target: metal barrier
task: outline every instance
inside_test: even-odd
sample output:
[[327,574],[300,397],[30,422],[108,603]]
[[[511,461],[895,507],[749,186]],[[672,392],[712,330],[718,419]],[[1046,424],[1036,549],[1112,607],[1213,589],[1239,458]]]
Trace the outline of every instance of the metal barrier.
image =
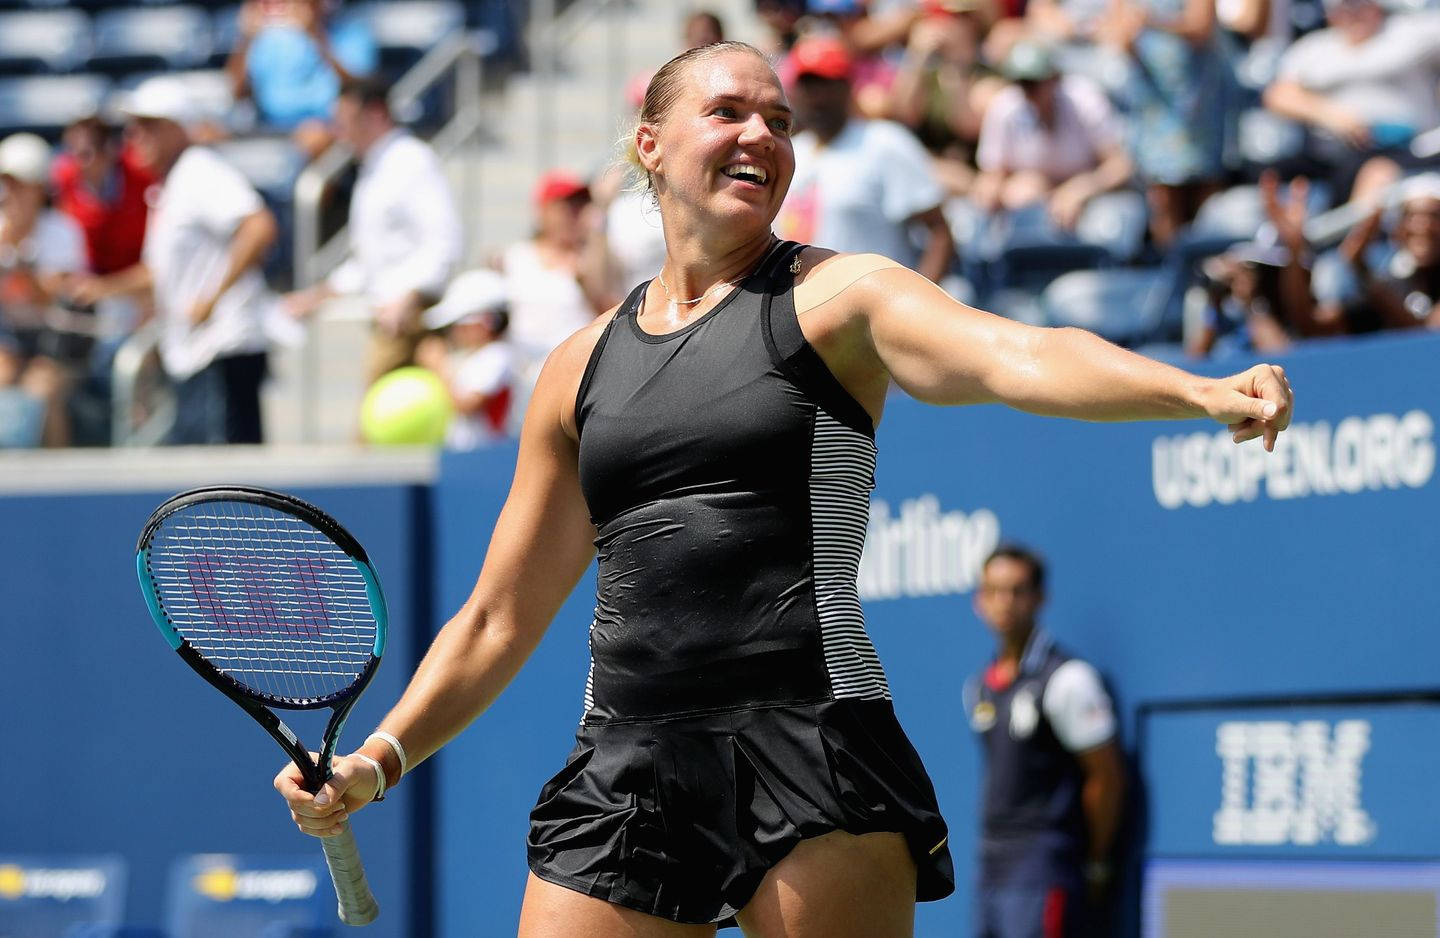
[[118,447],[156,446],[165,439],[174,423],[177,410],[173,389],[165,376],[159,358],[159,328],[152,322],[140,328],[125,341],[115,353],[111,371],[112,414],[111,444]]

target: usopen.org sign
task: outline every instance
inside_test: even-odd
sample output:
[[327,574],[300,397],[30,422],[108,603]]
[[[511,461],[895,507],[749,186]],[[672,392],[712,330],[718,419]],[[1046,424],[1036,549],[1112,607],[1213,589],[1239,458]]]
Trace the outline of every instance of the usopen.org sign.
[[938,496],[928,493],[902,501],[895,507],[880,499],[871,502],[866,540],[858,574],[858,587],[861,599],[868,601],[961,594],[974,590],[984,561],[999,543],[1000,523],[994,512],[981,507],[968,513],[958,510],[942,511]]
[[1327,421],[1294,424],[1278,437],[1274,453],[1266,453],[1258,441],[1235,446],[1228,431],[1194,433],[1156,438],[1152,445],[1152,479],[1156,501],[1166,509],[1252,502],[1259,498],[1281,500],[1406,488],[1417,489],[1431,482],[1436,465],[1433,416],[1417,408],[1403,414],[1382,413],[1348,417],[1333,426]]
[[1220,805],[1213,818],[1213,839],[1217,845],[1285,845],[1310,846],[1327,843],[1343,846],[1360,846],[1373,841],[1379,829],[1361,802],[1363,759],[1370,748],[1371,722],[1359,718],[1336,721],[1312,720],[1293,722],[1274,720],[1221,722],[1216,730],[1216,752],[1222,763]]

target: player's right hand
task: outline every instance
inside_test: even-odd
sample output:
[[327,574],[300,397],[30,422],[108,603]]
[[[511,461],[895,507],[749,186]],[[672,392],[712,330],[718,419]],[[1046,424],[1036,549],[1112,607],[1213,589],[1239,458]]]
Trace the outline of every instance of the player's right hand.
[[[317,837],[331,837],[341,833],[349,816],[373,800],[378,788],[378,779],[369,763],[351,756],[337,757],[332,761],[332,778],[314,795],[304,789],[304,777],[293,762],[287,762],[275,777],[273,785],[289,805],[292,818],[302,833]],[[312,758],[318,758],[317,754],[311,752]]]

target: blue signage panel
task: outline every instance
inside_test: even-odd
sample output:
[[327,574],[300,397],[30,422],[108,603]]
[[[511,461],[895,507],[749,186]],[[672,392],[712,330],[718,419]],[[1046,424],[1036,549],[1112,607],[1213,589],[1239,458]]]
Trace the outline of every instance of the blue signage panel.
[[120,856],[48,855],[26,855],[0,854],[0,936],[8,938],[65,938],[87,926],[117,926],[124,921],[126,886],[126,864]]
[[1152,812],[1148,854],[1199,857],[1290,856],[1312,858],[1440,858],[1440,811],[1434,810],[1434,782],[1440,775],[1440,702],[1400,702],[1389,704],[1290,706],[1149,712],[1143,726],[1142,771]]
[[325,862],[316,851],[304,855],[272,856],[209,854],[178,858],[171,868],[166,906],[166,925],[169,938],[287,938],[302,935],[318,937],[336,931],[336,898]]

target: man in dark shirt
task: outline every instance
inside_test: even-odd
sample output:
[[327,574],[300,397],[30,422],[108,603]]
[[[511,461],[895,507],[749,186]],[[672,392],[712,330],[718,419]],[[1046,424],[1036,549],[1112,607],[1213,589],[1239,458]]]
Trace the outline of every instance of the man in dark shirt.
[[1004,545],[987,559],[975,600],[976,612],[997,637],[996,659],[965,684],[965,706],[972,729],[979,735],[986,757],[975,935],[979,938],[1072,938],[1086,934],[1110,881],[1109,856],[1120,816],[1124,774],[1111,703],[1093,666],[1060,650],[1035,620],[1044,599],[1044,565],[1037,555],[1023,547]]

